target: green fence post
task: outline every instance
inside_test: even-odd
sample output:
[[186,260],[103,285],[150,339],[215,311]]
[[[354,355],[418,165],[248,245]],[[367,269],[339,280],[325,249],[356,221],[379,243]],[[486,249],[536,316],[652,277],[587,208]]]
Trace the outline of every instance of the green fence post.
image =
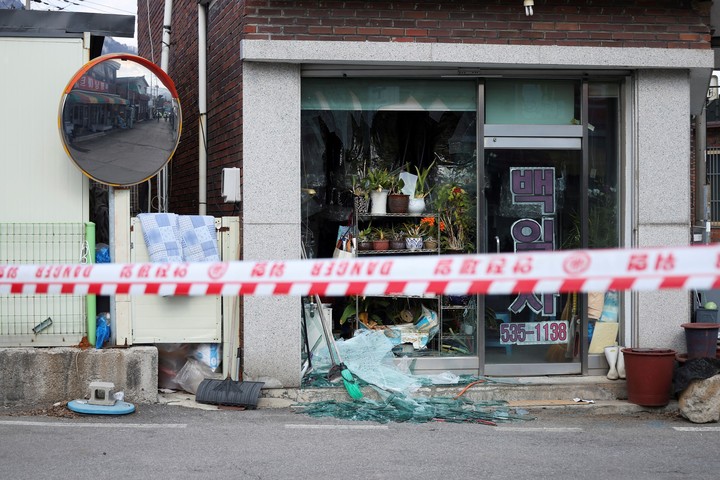
[[[90,345],[95,346],[96,342],[96,297],[94,294],[86,295],[87,332],[87,338]],[[87,245],[87,263],[91,264],[95,263],[95,224],[92,222],[85,222],[85,237]]]

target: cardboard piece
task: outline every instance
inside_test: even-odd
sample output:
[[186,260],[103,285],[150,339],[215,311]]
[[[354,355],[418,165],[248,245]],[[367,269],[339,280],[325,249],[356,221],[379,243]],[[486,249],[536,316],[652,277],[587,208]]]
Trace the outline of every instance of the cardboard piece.
[[593,333],[591,342],[589,348],[589,354],[599,354],[604,353],[604,347],[615,345],[619,328],[619,324],[616,322],[596,322]]
[[588,295],[588,317],[596,320],[600,318],[603,308],[605,301],[605,292],[589,292]]

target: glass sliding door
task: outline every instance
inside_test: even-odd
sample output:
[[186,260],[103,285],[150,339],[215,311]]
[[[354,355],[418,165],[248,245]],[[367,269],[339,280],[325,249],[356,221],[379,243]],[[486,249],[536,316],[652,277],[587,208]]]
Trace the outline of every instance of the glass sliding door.
[[[578,226],[571,205],[579,205],[581,196],[581,174],[582,156],[580,150],[505,149],[499,150],[485,149],[486,200],[485,205],[485,240],[489,251],[504,253],[560,250],[567,243]],[[531,365],[579,362],[579,354],[573,333],[573,320],[576,316],[577,300],[576,295],[542,294],[525,294],[485,296],[485,364],[518,364]],[[573,368],[563,368],[564,372],[579,371],[579,364]]]
[[[485,252],[522,252],[586,248],[607,248],[620,246],[619,119],[619,84],[570,80],[490,79],[485,84],[484,163],[485,193],[480,214]],[[618,296],[614,291],[586,294],[526,294],[486,296],[482,298],[484,305],[484,373],[503,375],[574,374],[584,372],[584,364],[596,369],[602,358],[602,344],[592,341],[596,327],[602,327],[603,332],[619,332]],[[617,340],[606,336],[601,342]]]

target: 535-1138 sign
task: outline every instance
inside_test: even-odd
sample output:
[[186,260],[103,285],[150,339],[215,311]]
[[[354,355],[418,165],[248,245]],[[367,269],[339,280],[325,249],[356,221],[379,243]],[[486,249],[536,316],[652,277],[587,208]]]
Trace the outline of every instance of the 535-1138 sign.
[[568,339],[568,321],[548,321],[544,322],[512,323],[500,323],[500,343],[505,345],[520,344],[528,345],[533,344],[547,344],[566,343]]

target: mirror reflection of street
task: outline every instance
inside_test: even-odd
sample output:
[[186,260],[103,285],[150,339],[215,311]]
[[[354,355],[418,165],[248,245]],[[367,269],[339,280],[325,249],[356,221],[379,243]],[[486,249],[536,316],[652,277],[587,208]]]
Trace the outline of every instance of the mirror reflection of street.
[[91,63],[78,73],[63,98],[60,126],[61,137],[67,152],[75,163],[87,176],[100,183],[117,186],[131,186],[142,182],[158,173],[170,159],[178,143],[182,121],[181,108],[170,79],[154,65],[139,57],[131,56],[117,58],[112,56],[102,57],[95,63]]
[[157,118],[141,121],[135,121],[132,128],[118,128],[78,138],[71,138],[70,135],[65,135],[66,144],[73,159],[79,168],[92,178],[103,183],[119,185],[131,185],[139,183],[152,176],[163,167],[170,157],[177,142],[178,128],[174,115],[168,115],[168,118]]

